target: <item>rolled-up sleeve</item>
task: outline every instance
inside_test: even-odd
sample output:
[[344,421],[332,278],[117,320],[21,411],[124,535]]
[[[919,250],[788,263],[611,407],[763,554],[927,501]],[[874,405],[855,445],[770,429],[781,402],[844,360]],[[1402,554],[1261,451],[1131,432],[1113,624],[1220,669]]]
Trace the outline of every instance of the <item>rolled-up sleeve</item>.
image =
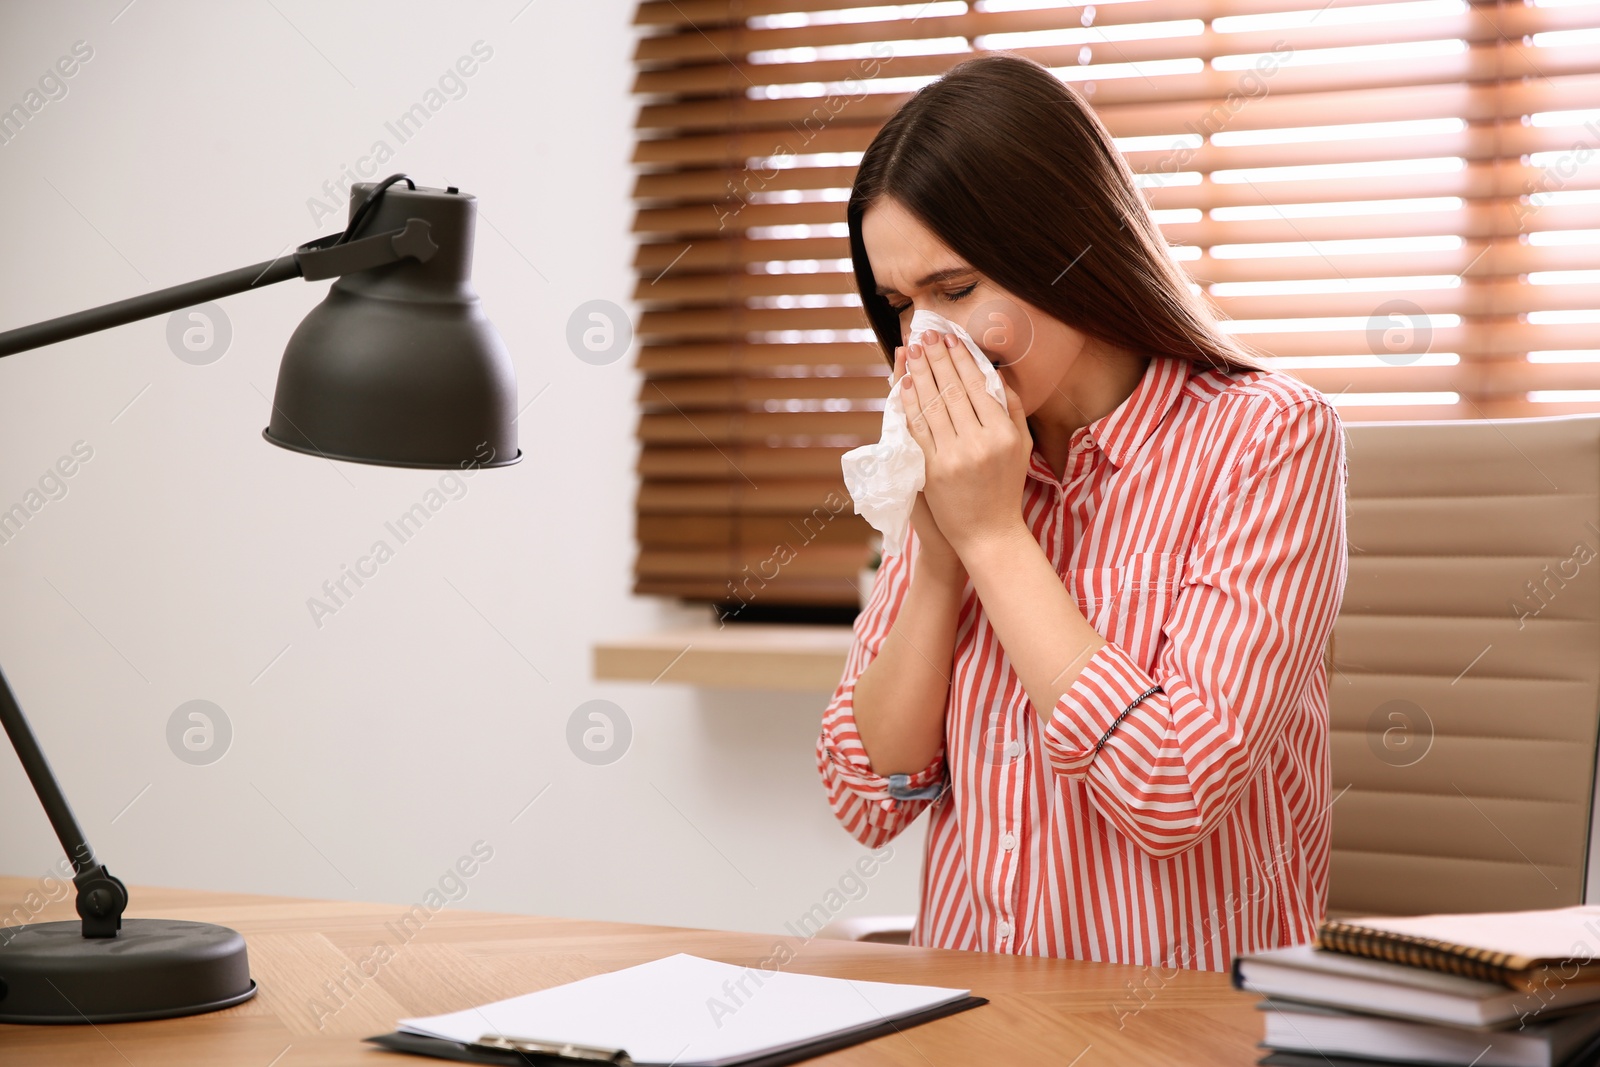
[[[932,799],[896,799],[889,794],[889,778],[874,771],[857,730],[853,700],[856,681],[877,656],[905,598],[918,542],[914,530],[909,536],[904,553],[884,556],[868,601],[853,623],[853,636],[842,677],[823,714],[822,727],[817,746],[817,765],[833,812],[847,831],[861,843],[876,849],[910,825]],[[903,783],[904,791],[936,789],[947,778],[943,746],[933,760]]]
[[[1344,513],[1346,470],[1341,423],[1331,404],[1320,397],[1286,405],[1265,416],[1213,493],[1164,624],[1153,670],[1146,670],[1113,642],[1099,648],[1053,708],[1043,732],[1043,748],[1055,772],[1084,782],[1097,810],[1153,856],[1171,856],[1193,845],[1220,826],[1295,717],[1309,714],[1303,695],[1321,659],[1342,598],[1347,566]],[[1326,720],[1296,727],[1327,730]]]

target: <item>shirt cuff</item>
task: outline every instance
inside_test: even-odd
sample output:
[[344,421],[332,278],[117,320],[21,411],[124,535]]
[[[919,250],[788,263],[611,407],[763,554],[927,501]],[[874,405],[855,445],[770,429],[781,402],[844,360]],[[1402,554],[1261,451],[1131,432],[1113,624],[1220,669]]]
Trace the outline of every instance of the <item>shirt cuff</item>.
[[1087,774],[1100,746],[1117,729],[1121,729],[1120,721],[1130,706],[1149,696],[1158,684],[1118,646],[1108,642],[1093,654],[1073,684],[1057,701],[1044,731],[1044,750],[1057,771],[1070,778],[1082,778]]

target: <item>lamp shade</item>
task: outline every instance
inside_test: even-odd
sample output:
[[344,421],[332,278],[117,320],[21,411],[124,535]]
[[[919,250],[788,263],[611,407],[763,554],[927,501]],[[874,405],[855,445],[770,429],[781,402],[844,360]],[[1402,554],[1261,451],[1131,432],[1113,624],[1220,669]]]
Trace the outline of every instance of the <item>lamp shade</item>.
[[[502,466],[518,461],[515,372],[504,343],[483,310],[471,278],[476,212],[476,198],[458,191],[396,186],[383,190],[361,229],[363,235],[403,229],[409,219],[423,219],[438,250],[424,262],[410,259],[341,276],[292,334],[281,362],[267,439],[285,448],[335,459],[404,467]],[[351,188],[351,215],[374,186],[361,182]]]

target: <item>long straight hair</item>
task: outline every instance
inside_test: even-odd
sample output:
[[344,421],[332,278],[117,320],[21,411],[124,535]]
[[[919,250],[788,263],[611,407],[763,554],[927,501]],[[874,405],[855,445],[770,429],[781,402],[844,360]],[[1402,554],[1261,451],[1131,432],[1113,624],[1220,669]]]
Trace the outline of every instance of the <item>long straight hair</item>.
[[863,156],[847,205],[850,246],[859,295],[887,361],[902,341],[899,317],[877,288],[861,235],[866,209],[886,196],[893,199],[923,222],[945,245],[993,283],[1081,333],[1142,355],[1174,357],[1232,372],[1261,369],[1259,361],[1220,330],[1212,313],[1189,288],[1110,134],[1084,100],[1039,64],[1018,56],[998,54],[964,61],[913,95],[883,126]]

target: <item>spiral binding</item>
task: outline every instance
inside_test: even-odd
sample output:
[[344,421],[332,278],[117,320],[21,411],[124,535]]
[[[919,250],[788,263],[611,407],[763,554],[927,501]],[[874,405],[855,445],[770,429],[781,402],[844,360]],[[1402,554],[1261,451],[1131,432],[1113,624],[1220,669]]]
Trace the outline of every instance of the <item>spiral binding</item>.
[[1328,919],[1319,925],[1315,946],[1321,949],[1412,966],[1521,989],[1529,986],[1544,962],[1515,954],[1465,946],[1441,940],[1381,930]]

